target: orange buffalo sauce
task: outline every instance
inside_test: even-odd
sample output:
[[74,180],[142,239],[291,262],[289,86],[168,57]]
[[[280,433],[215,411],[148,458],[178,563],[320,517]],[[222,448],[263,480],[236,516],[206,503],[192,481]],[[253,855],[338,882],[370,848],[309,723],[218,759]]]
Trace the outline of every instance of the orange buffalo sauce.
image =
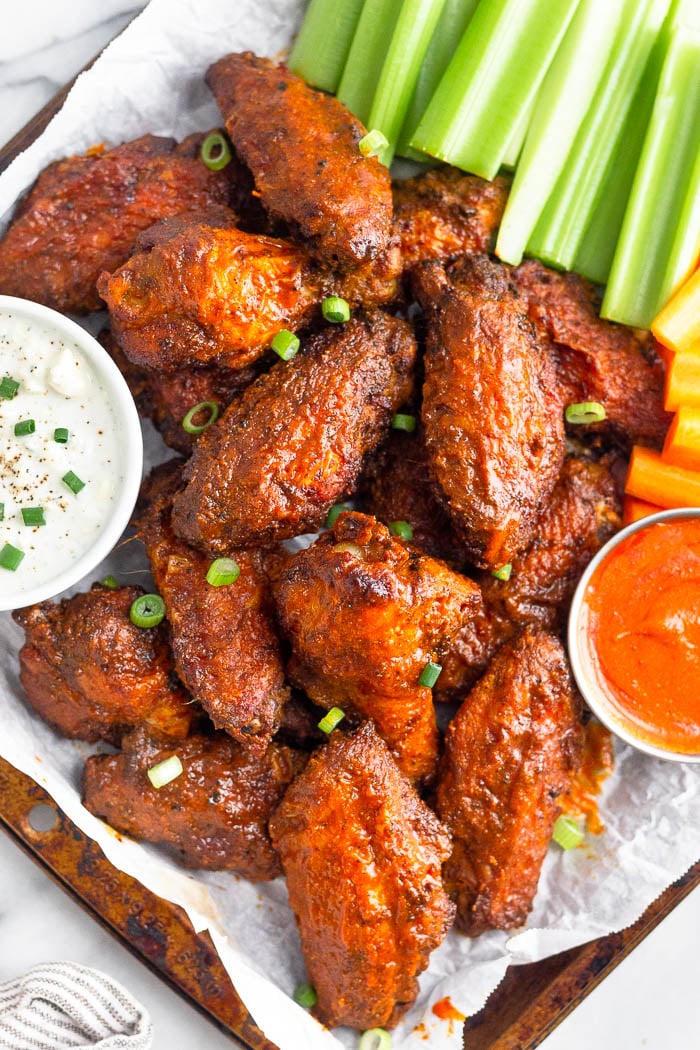
[[659,748],[686,754],[700,754],[700,518],[685,518],[648,525],[617,545],[595,570],[585,596],[581,628],[585,635],[584,653],[610,706],[630,734]]

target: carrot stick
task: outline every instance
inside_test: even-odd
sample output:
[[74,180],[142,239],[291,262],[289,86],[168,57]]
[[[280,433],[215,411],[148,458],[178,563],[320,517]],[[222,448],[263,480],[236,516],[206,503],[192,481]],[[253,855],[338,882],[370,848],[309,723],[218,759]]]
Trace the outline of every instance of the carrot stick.
[[664,508],[626,494],[623,505],[622,524],[625,526],[664,509]]
[[694,343],[700,342],[700,267],[680,288],[656,317],[651,326],[652,332],[658,340],[671,349],[677,352],[687,349]]
[[666,374],[665,407],[667,411],[677,411],[681,404],[700,406],[700,342],[685,351],[675,353]]
[[626,493],[664,508],[682,507],[689,506],[700,507],[700,471],[696,471],[664,462],[660,453],[640,446],[634,446],[625,489]]
[[694,470],[700,471],[700,407],[682,404],[670,425],[662,452],[662,459],[668,463]]

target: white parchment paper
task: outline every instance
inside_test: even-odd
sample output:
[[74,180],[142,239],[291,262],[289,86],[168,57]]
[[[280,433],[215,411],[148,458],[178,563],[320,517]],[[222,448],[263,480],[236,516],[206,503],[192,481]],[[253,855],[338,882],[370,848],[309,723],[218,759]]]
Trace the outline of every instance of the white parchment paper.
[[[430,1006],[446,994],[466,1016],[478,1011],[512,962],[530,962],[627,926],[700,856],[700,767],[659,761],[620,746],[615,771],[605,786],[600,811],[607,830],[584,848],[565,853],[553,847],[546,860],[533,913],[522,932],[486,934],[473,941],[453,933],[433,955],[429,970],[421,977],[421,997],[394,1034],[394,1046],[402,1050],[461,1047],[460,1025],[437,1019]],[[355,1033],[326,1031],[289,998],[294,986],[305,978],[298,937],[282,880],[259,887],[227,874],[188,874],[155,849],[119,838],[80,805],[79,785],[84,759],[94,748],[60,739],[24,705],[17,674],[17,653],[23,636],[8,614],[0,614],[0,754],[47,789],[72,822],[97,841],[110,861],[159,895],[184,907],[197,930],[208,929],[237,989],[259,1026],[283,1050],[357,1045]],[[118,143],[148,132],[180,136],[217,125],[221,120],[202,78],[208,65],[227,51],[250,49],[274,57],[287,46],[304,8],[302,0],[153,0],[147,8],[79,79],[64,106],[41,137],[0,176],[0,214],[5,222],[16,200],[48,162],[100,142]],[[109,572],[139,572],[145,563],[139,543],[127,544],[80,589]],[[152,463],[168,454],[147,424],[147,461]]]

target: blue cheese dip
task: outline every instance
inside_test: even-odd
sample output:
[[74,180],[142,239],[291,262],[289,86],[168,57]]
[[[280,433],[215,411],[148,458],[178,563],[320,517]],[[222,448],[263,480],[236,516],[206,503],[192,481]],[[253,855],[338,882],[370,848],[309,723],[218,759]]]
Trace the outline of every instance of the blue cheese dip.
[[0,308],[0,608],[8,608],[16,595],[17,604],[26,604],[26,596],[42,587],[51,595],[51,580],[59,582],[92,546],[113,515],[124,484],[126,448],[119,420],[108,385],[75,340],[59,329],[21,311]]

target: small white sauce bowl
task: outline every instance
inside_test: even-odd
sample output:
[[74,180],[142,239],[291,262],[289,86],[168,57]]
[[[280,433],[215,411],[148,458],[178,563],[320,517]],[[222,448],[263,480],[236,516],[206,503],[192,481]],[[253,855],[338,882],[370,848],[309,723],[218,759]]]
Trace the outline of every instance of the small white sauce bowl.
[[607,728],[621,739],[640,751],[658,758],[675,761],[693,763],[700,763],[700,754],[688,754],[660,747],[642,738],[633,731],[631,724],[614,708],[597,681],[595,672],[584,650],[585,635],[582,622],[589,584],[598,567],[616,547],[630,536],[656,523],[700,517],[700,508],[677,508],[659,512],[636,521],[622,529],[595,555],[578,583],[571,606],[568,627],[568,644],[570,661],[576,682],[584,699],[594,714]]
[[[139,417],[131,394],[123,377],[107,352],[92,335],[75,322],[54,310],[24,299],[0,295],[0,312],[20,319],[30,325],[54,330],[59,339],[76,346],[86,360],[106,392],[119,430],[122,454],[120,467],[121,480],[116,490],[110,513],[96,534],[70,564],[52,575],[50,563],[46,565],[46,576],[39,582],[29,582],[26,588],[14,590],[8,595],[0,594],[0,610],[19,608],[56,596],[88,575],[113,549],[128,524],[139,492],[143,466],[143,441]],[[76,512],[79,513],[79,504],[76,500]]]

